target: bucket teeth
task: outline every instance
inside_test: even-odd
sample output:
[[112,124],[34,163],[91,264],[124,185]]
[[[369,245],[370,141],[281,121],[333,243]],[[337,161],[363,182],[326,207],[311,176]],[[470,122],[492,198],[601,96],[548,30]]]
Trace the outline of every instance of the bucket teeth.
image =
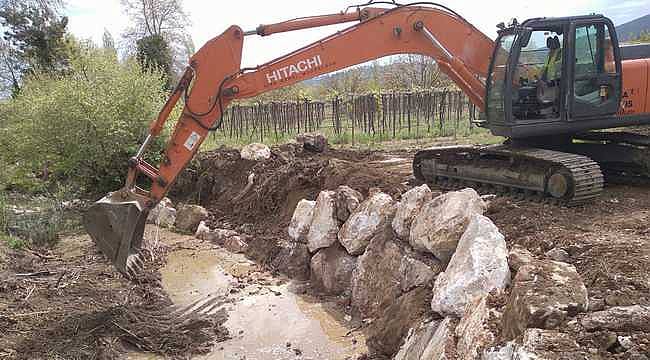
[[143,272],[145,268],[145,264],[143,258],[139,252],[134,254],[130,254],[127,259],[125,269],[126,269],[125,274],[129,279],[136,279],[137,275]]
[[188,318],[195,315],[210,315],[215,313],[224,303],[222,297],[216,294],[210,294],[197,300],[186,306],[178,308],[174,308],[172,311],[172,316],[175,316],[181,319]]

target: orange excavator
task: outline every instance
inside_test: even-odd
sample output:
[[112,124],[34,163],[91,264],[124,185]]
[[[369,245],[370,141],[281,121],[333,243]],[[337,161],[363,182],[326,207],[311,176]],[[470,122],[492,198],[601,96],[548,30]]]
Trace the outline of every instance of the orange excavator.
[[[434,58],[439,68],[462,89],[485,116],[475,124],[507,139],[502,145],[437,147],[420,151],[414,156],[413,169],[416,179],[445,186],[488,186],[497,191],[572,205],[590,201],[602,191],[604,179],[640,179],[650,175],[649,136],[627,131],[601,131],[606,129],[650,124],[650,105],[648,101],[650,62],[650,46],[627,51],[619,46],[613,22],[601,15],[555,18],[534,18],[521,23],[499,24],[497,40],[492,40],[454,11],[440,4],[421,2],[403,5],[392,2],[373,1],[336,14],[299,18],[246,31],[235,25],[208,42],[195,54],[157,119],[151,123],[149,135],[128,165],[129,169],[125,186],[95,203],[84,216],[85,228],[105,255],[125,274],[134,274],[143,264],[138,254],[148,213],[166,194],[179,174],[194,156],[210,131],[218,129],[225,109],[234,100],[243,99],[381,57],[399,54],[421,54]],[[246,36],[260,36],[354,21],[353,26],[257,67],[241,68],[242,47]],[[173,108],[183,96],[184,108],[164,152],[162,161],[157,168],[142,159],[152,139],[159,136]],[[143,176],[150,179],[145,190]]]

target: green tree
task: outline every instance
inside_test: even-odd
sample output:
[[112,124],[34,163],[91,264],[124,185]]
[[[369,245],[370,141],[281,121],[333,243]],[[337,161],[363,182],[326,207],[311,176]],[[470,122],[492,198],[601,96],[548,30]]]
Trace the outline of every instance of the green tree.
[[147,71],[154,71],[159,72],[165,75],[166,87],[169,87],[169,83],[172,77],[171,71],[172,61],[172,55],[168,44],[164,37],[160,35],[150,35],[152,36],[147,36],[137,41],[137,50],[136,57],[142,68]]
[[58,2],[38,1],[26,1],[22,2],[7,0],[3,0],[0,9],[0,27],[3,31],[3,41],[0,45],[0,76],[4,89],[10,88],[15,95],[20,89],[20,80],[25,73],[34,73],[38,72],[59,73],[67,71],[71,54],[71,38],[67,33],[67,18],[58,16],[56,11]]
[[382,82],[385,88],[395,90],[405,90],[420,89],[441,88],[451,86],[452,83],[447,76],[442,73],[433,59],[428,56],[409,54],[398,57],[391,63],[384,67],[384,74]]
[[5,8],[0,11],[0,23],[7,28],[4,33],[4,37],[11,47],[15,49],[28,65],[29,70],[33,71],[40,70],[50,72],[60,71],[67,68],[70,48],[69,37],[65,35],[68,21],[67,17],[58,17],[47,11],[35,6],[20,4],[15,6]]
[[106,29],[104,29],[104,32],[102,38],[102,47],[105,49],[109,50],[116,51],[116,48],[114,39],[110,32]]
[[187,65],[187,53],[193,49],[194,45],[188,42],[188,36],[186,29],[189,24],[189,18],[183,9],[182,0],[121,0],[125,12],[131,19],[131,26],[123,33],[128,48],[139,56],[150,54],[160,56],[149,60],[146,64],[157,64],[162,65],[161,60],[170,61],[163,66],[170,82],[176,80],[176,74],[182,71]]
[[645,43],[650,42],[650,31],[644,31],[639,35],[637,39],[633,40],[633,42],[641,43]]

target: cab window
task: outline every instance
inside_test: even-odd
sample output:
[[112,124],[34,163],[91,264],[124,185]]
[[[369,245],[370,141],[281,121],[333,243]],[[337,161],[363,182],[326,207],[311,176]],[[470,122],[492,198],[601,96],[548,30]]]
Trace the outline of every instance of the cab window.
[[505,97],[506,79],[509,67],[508,64],[510,57],[510,53],[514,42],[516,38],[516,34],[505,34],[499,38],[497,47],[494,54],[494,58],[490,75],[490,79],[487,103],[487,115],[489,120],[496,122],[503,122],[505,118]]
[[600,23],[598,24],[590,24],[576,27],[575,32],[575,53],[574,82],[574,95],[576,99],[582,102],[596,105],[602,102],[608,95],[604,89],[601,89],[598,76],[607,73],[614,74],[616,70],[613,45],[610,35],[609,30],[605,24]]
[[530,120],[555,118],[559,117],[561,82],[563,76],[564,40],[562,27],[533,30],[530,34],[529,41],[522,46],[513,79],[513,115],[519,120]]

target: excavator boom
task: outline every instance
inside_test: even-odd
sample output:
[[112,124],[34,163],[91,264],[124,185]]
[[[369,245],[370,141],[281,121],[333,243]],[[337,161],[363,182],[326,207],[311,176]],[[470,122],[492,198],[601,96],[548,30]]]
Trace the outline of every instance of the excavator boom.
[[[300,18],[277,24],[262,25],[255,30],[246,32],[234,25],[207,43],[190,59],[190,64],[156,120],[150,125],[150,133],[139,151],[129,162],[129,171],[124,188],[108,195],[91,207],[84,217],[84,227],[102,251],[123,274],[132,275],[138,271],[142,263],[138,254],[148,213],[166,194],[179,174],[193,157],[210,131],[218,128],[222,114],[233,100],[248,98],[311,78],[385,56],[406,53],[427,55],[435,59],[440,69],[459,85],[468,95],[471,101],[483,110],[485,106],[485,83],[494,42],[456,13],[443,6],[433,4],[429,6],[400,5],[389,9],[369,7],[328,15]],[[266,36],[277,33],[348,22],[359,21],[355,25],[255,68],[240,69],[244,37],[250,35]],[[185,106],[164,152],[163,160],[157,168],[142,159],[150,141],[160,134],[172,110],[182,95],[185,101]],[[151,179],[150,189],[146,190],[136,183],[141,174]]]

